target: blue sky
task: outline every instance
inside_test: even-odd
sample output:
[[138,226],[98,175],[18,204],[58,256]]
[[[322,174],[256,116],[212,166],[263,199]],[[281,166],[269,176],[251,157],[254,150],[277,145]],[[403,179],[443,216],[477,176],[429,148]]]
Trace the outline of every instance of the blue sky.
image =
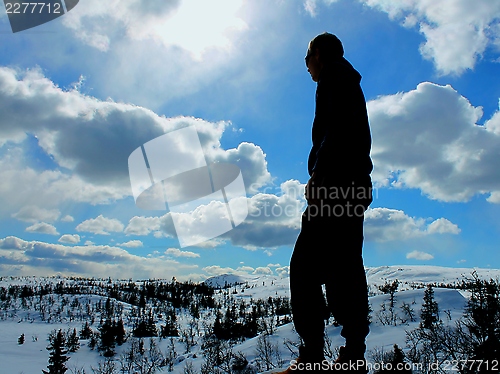
[[[287,274],[290,255],[299,230],[303,188],[308,178],[306,167],[314,109],[315,86],[305,68],[304,57],[309,40],[325,30],[336,34],[343,41],[346,58],[361,72],[373,139],[372,156],[375,166],[372,177],[377,189],[376,198],[365,218],[365,266],[424,264],[458,267],[499,267],[500,160],[500,2],[485,0],[470,1],[386,0],[247,0],[149,0],[83,0],[67,14],[39,27],[12,34],[6,12],[0,12],[0,275],[69,275],[123,278],[171,278],[201,280],[209,276],[229,272]],[[234,230],[196,246],[181,248],[169,212],[142,210],[135,206],[127,168],[128,156],[140,145],[186,125],[196,126],[207,159],[235,164],[240,167],[246,188],[246,202],[251,215]],[[208,206],[203,209],[203,218],[209,221],[218,214]],[[195,222],[187,216],[184,223],[189,230]],[[294,214],[264,214],[286,211]]]

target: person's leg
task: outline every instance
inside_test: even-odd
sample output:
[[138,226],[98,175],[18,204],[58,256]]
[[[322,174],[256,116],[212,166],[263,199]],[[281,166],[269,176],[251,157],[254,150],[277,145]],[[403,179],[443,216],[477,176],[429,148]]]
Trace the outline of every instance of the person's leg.
[[324,324],[327,314],[326,304],[322,288],[321,268],[323,263],[321,245],[318,241],[318,232],[316,223],[303,217],[302,228],[295,245],[290,263],[290,281],[291,303],[293,320],[296,331],[305,343],[300,353],[308,361],[318,361],[323,359],[324,339]]
[[366,349],[365,340],[369,332],[368,311],[369,313],[367,284],[362,255],[363,235],[363,217],[340,217],[332,220],[332,234],[334,249],[329,253],[331,268],[327,274],[328,278],[325,283],[328,306],[337,322],[342,326],[341,334],[346,340],[346,348],[357,354],[363,355]]

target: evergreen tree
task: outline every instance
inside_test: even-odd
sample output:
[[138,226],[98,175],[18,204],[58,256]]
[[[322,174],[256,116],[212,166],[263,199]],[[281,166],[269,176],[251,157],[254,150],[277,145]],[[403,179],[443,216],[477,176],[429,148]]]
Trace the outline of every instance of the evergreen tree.
[[179,336],[179,332],[176,323],[177,317],[175,313],[175,311],[172,307],[172,309],[168,310],[165,317],[165,325],[161,325],[161,337],[164,338],[168,337]]
[[70,358],[66,356],[67,352],[64,348],[65,343],[65,339],[64,335],[60,329],[55,336],[50,342],[50,344],[47,348],[50,352],[48,370],[41,370],[45,374],[64,374],[67,370],[65,364]]
[[157,329],[154,320],[153,314],[151,310],[150,311],[147,317],[142,316],[141,319],[136,327],[133,332],[134,336],[137,337],[141,338],[146,337],[156,337],[157,335]]
[[114,350],[115,344],[115,332],[112,324],[110,320],[106,319],[104,323],[99,327],[100,337],[99,351],[103,352],[103,356],[107,357],[111,357],[115,354]]
[[67,334],[67,339],[66,346],[69,352],[76,352],[79,348],[80,347],[79,338],[77,334],[76,327],[72,332]]
[[25,340],[25,337],[24,332],[18,339],[18,344],[20,345],[24,344]]
[[421,317],[420,327],[423,328],[430,329],[434,327],[440,321],[439,316],[439,312],[438,303],[435,301],[433,287],[430,285],[428,285],[424,293],[424,299],[423,297],[424,302],[422,306],[420,317]]
[[120,346],[125,342],[125,337],[126,333],[123,321],[121,318],[115,325],[114,330],[116,332],[114,332],[116,344]]
[[92,337],[93,333],[92,329],[91,329],[89,324],[88,321],[86,321],[84,327],[83,325],[79,335],[82,340],[90,339]]
[[498,322],[500,319],[500,286],[493,280],[487,281],[478,279],[477,274],[473,274],[474,280],[470,286],[471,296],[468,302],[465,312],[465,325],[469,331],[473,338],[473,347],[474,351],[473,356],[473,360],[493,362],[500,360],[500,326]]

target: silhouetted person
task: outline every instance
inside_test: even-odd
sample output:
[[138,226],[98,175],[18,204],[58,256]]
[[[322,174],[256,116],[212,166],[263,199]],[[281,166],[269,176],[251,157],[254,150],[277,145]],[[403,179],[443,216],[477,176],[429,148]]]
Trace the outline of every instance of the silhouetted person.
[[[346,340],[345,346],[341,347],[336,367],[351,361],[363,360],[366,348],[365,339],[369,332],[367,285],[362,256],[364,212],[372,201],[372,185],[370,176],[373,166],[370,158],[371,138],[364,95],[360,86],[361,76],[343,56],[344,52],[342,44],[335,35],[324,33],[316,37],[310,42],[305,61],[313,81],[317,82],[315,115],[312,130],[312,146],[308,162],[309,179],[306,189],[307,208],[303,214],[301,231],[295,245],[290,264],[290,281],[292,312],[295,328],[303,341],[298,362],[283,373],[292,373],[308,364],[324,362],[324,322],[331,314],[342,327],[341,334]],[[323,294],[322,285],[326,287],[326,302]]]

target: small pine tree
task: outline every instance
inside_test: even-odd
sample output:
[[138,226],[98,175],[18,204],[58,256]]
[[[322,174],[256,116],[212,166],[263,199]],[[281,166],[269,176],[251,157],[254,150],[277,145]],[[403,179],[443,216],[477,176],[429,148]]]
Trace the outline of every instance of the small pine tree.
[[24,332],[18,339],[18,344],[20,345],[24,344],[25,340],[25,337]]
[[120,346],[125,342],[126,331],[125,330],[124,324],[122,319],[120,319],[114,326],[116,344]]
[[162,338],[170,337],[175,336],[179,336],[179,332],[177,328],[176,323],[177,317],[173,308],[166,313],[165,321],[165,325],[161,325],[161,331],[160,333]]
[[102,352],[104,357],[111,357],[115,354],[114,350],[115,346],[115,332],[112,324],[110,320],[106,319],[104,323],[99,327],[100,337],[100,341],[99,345],[98,350]]
[[79,333],[80,339],[84,340],[89,339],[92,337],[93,333],[92,329],[91,329],[89,324],[88,321],[86,321],[84,327],[83,325]]
[[133,332],[133,336],[141,338],[148,337],[156,337],[157,335],[157,330],[152,312],[153,311],[150,311],[147,317],[143,315],[141,319],[136,327]]
[[74,330],[66,336],[68,336],[66,344],[66,346],[69,352],[75,352],[79,349],[80,345],[79,340],[76,329],[72,329]]
[[424,293],[424,299],[423,297],[424,302],[422,306],[420,317],[421,317],[420,327],[422,328],[431,329],[440,321],[439,316],[439,312],[438,303],[435,301],[433,287],[430,285],[428,285]]
[[50,341],[50,345],[46,349],[50,351],[48,370],[41,370],[45,374],[62,374],[66,373],[67,369],[65,364],[70,358],[66,356],[67,352],[64,348],[65,342],[65,338],[62,330],[59,330],[55,337]]

